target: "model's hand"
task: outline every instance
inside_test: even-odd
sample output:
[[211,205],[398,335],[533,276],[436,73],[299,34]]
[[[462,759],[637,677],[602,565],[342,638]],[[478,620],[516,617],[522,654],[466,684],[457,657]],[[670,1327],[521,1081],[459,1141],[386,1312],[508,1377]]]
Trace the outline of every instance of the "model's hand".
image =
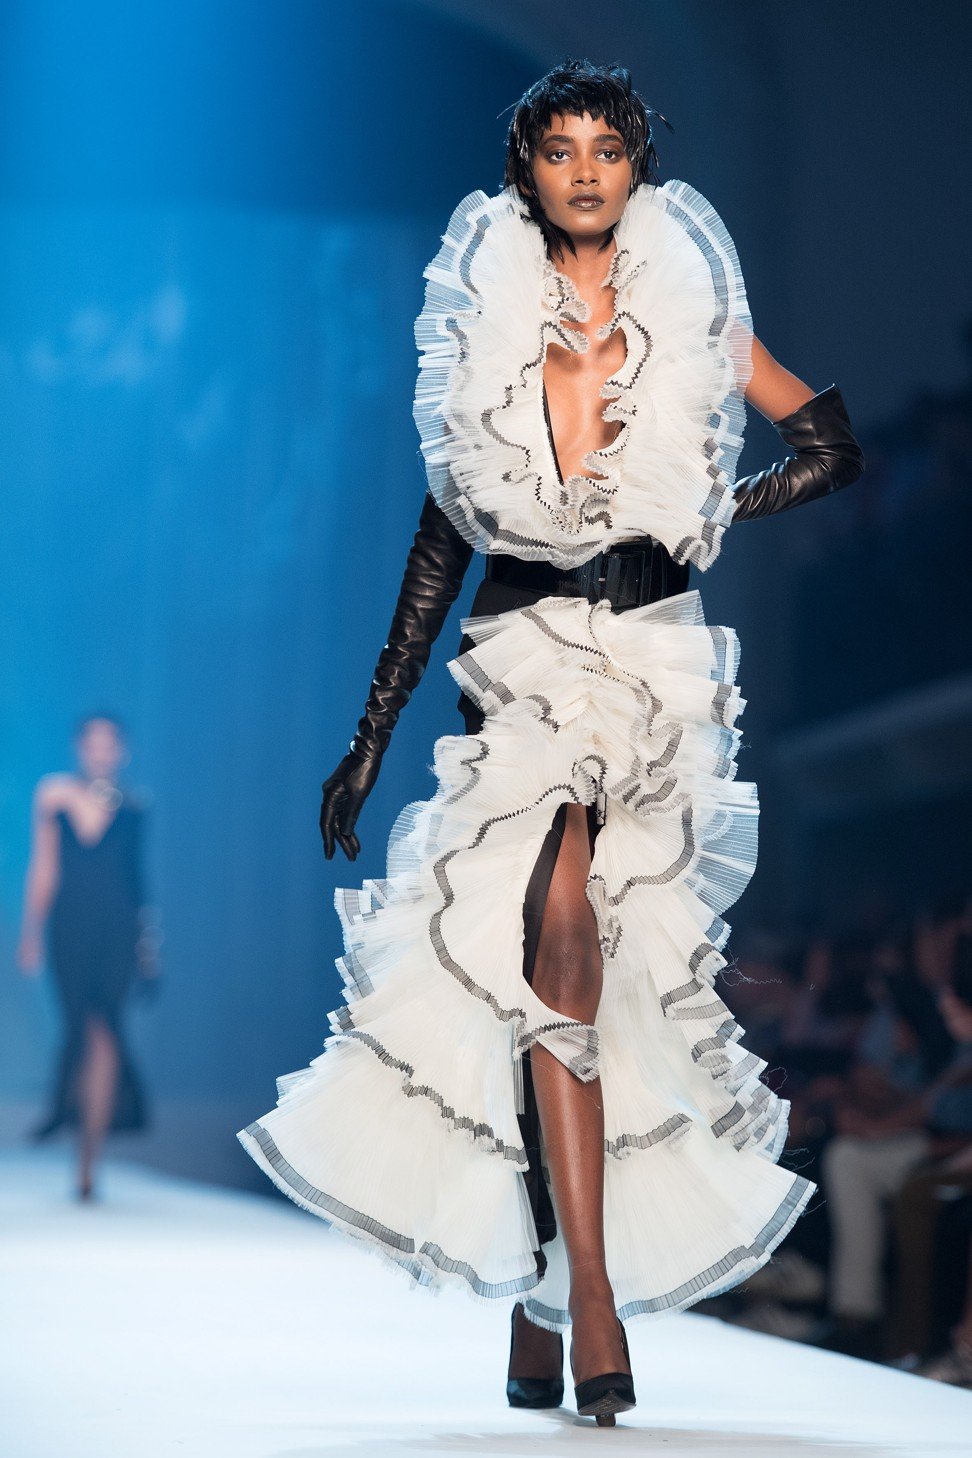
[[326,859],[333,858],[335,840],[352,862],[361,849],[353,827],[378,774],[381,761],[400,713],[424,673],[430,651],[450,607],[459,593],[473,550],[427,490],[424,497],[419,526],[410,549],[392,621],[373,674],[368,700],[351,744],[351,750],[323,784],[319,822]]
[[450,607],[459,592],[473,550],[427,490],[424,497],[419,526],[410,549],[392,621],[374,671],[368,699],[351,744],[351,750],[323,784],[319,822],[326,859],[332,859],[336,840],[351,862],[361,849],[353,827],[374,782],[400,713],[424,673],[430,651]]
[[319,821],[325,857],[329,860],[334,856],[335,840],[350,861],[354,861],[361,848],[354,827],[361,809],[377,778],[381,761],[380,754],[364,758],[349,752],[322,785],[322,800]]
[[853,433],[840,390],[835,383],[816,394],[785,416],[772,422],[784,442],[795,449],[795,454],[735,483],[733,522],[764,517],[822,497],[855,482],[862,474],[865,462],[860,445]]
[[43,950],[40,936],[34,933],[24,933],[19,942],[17,950],[17,962],[20,969],[25,975],[34,976],[40,972],[43,961]]

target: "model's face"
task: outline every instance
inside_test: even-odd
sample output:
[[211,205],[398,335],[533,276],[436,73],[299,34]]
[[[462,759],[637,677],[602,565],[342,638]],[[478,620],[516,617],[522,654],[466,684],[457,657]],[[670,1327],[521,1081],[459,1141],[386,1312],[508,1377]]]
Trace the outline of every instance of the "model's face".
[[586,113],[580,117],[556,114],[552,117],[550,126],[543,134],[532,163],[538,200],[548,219],[568,233],[576,241],[597,239],[615,225],[622,215],[632,189],[632,166],[625,152],[622,136],[600,117],[593,118]]
[[86,777],[113,779],[121,766],[128,758],[126,748],[118,733],[116,726],[109,721],[95,719],[87,725],[82,735],[76,742],[76,751],[79,764]]

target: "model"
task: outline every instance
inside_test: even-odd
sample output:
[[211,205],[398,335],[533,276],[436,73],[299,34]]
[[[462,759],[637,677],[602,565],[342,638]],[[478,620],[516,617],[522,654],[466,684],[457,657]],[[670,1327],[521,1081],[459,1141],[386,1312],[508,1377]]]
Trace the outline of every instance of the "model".
[[[355,826],[400,712],[417,683],[474,551],[487,563],[457,657],[450,663],[467,729],[435,742],[436,794],[401,811],[389,841],[387,877],[335,897],[343,927],[345,996],[318,1057],[277,1081],[277,1107],[237,1133],[246,1150],[290,1199],[375,1248],[422,1286],[456,1282],[480,1301],[514,1298],[507,1397],[514,1406],[555,1406],[563,1399],[563,1333],[569,1325],[576,1408],[606,1425],[636,1401],[622,1320],[684,1308],[737,1284],[762,1265],[803,1211],[816,1186],[780,1165],[790,1107],[759,1079],[767,1064],[741,1045],[742,1031],[713,987],[730,930],[721,916],[749,883],[757,855],[757,787],[736,780],[739,644],[732,628],[707,626],[688,571],[714,562],[726,527],[816,499],[857,479],[864,464],[836,384],[816,393],[776,362],[754,336],[736,249],[715,208],[685,181],[657,182],[651,116],[624,69],[568,60],[533,85],[513,112],[503,190],[462,199],[427,270],[425,304],[415,326],[421,361],[414,409],[430,483],[389,633],[351,749],[324,785],[320,821],[326,855],[359,853]],[[796,452],[760,474],[734,482],[748,399]]]
[[145,798],[121,787],[117,776],[130,755],[119,719],[100,713],[87,716],[76,727],[74,742],[78,772],[45,774],[34,789],[31,849],[18,960],[26,975],[38,974],[44,962],[44,932],[64,1021],[64,1036],[47,1116],[31,1133],[34,1140],[44,1140],[64,1124],[75,1127],[78,1137],[77,1197],[86,1201],[94,1197],[94,1169],[106,1133],[144,1129],[148,1123],[145,1088],[126,1042],[123,1011],[130,993],[143,980],[154,982],[158,974],[158,915],[147,905],[143,885],[142,848]]

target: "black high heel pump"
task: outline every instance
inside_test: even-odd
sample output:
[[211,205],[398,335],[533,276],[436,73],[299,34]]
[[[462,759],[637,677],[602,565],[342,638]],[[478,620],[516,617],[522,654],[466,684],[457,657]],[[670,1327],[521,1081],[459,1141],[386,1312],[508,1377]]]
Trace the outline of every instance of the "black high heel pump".
[[[575,1400],[578,1416],[594,1415],[598,1426],[614,1426],[616,1413],[626,1411],[634,1407],[636,1402],[633,1380],[631,1373],[611,1372],[597,1375],[575,1385]],[[630,1368],[630,1359],[625,1331],[619,1317],[618,1321],[625,1358]]]
[[[512,1377],[507,1379],[506,1391],[509,1405],[513,1407],[534,1409],[555,1408],[562,1404],[564,1393],[564,1380],[561,1376],[557,1378]],[[511,1336],[510,1357],[512,1358],[518,1302],[511,1312]],[[563,1362],[563,1339],[561,1335],[560,1340],[561,1366]]]

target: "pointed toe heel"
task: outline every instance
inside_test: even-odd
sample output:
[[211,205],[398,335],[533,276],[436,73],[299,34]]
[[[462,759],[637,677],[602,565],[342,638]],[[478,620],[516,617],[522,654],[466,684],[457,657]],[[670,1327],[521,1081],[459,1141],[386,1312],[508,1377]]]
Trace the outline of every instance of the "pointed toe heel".
[[[506,1385],[507,1402],[511,1407],[533,1409],[555,1408],[562,1405],[564,1394],[564,1380],[561,1376],[553,1378],[519,1377],[508,1377]],[[515,1335],[516,1305],[511,1315],[511,1335],[510,1356],[512,1360]],[[563,1359],[563,1342],[561,1336],[561,1363]]]
[[508,1403],[511,1407],[535,1409],[555,1408],[562,1405],[564,1393],[564,1379],[511,1378],[507,1380],[506,1390]]
[[[635,1408],[636,1400],[633,1379],[631,1373],[609,1372],[592,1377],[574,1386],[576,1408],[579,1416],[594,1416],[598,1426],[615,1426],[615,1414]],[[623,1326],[619,1319],[624,1355],[630,1367],[628,1346]]]

